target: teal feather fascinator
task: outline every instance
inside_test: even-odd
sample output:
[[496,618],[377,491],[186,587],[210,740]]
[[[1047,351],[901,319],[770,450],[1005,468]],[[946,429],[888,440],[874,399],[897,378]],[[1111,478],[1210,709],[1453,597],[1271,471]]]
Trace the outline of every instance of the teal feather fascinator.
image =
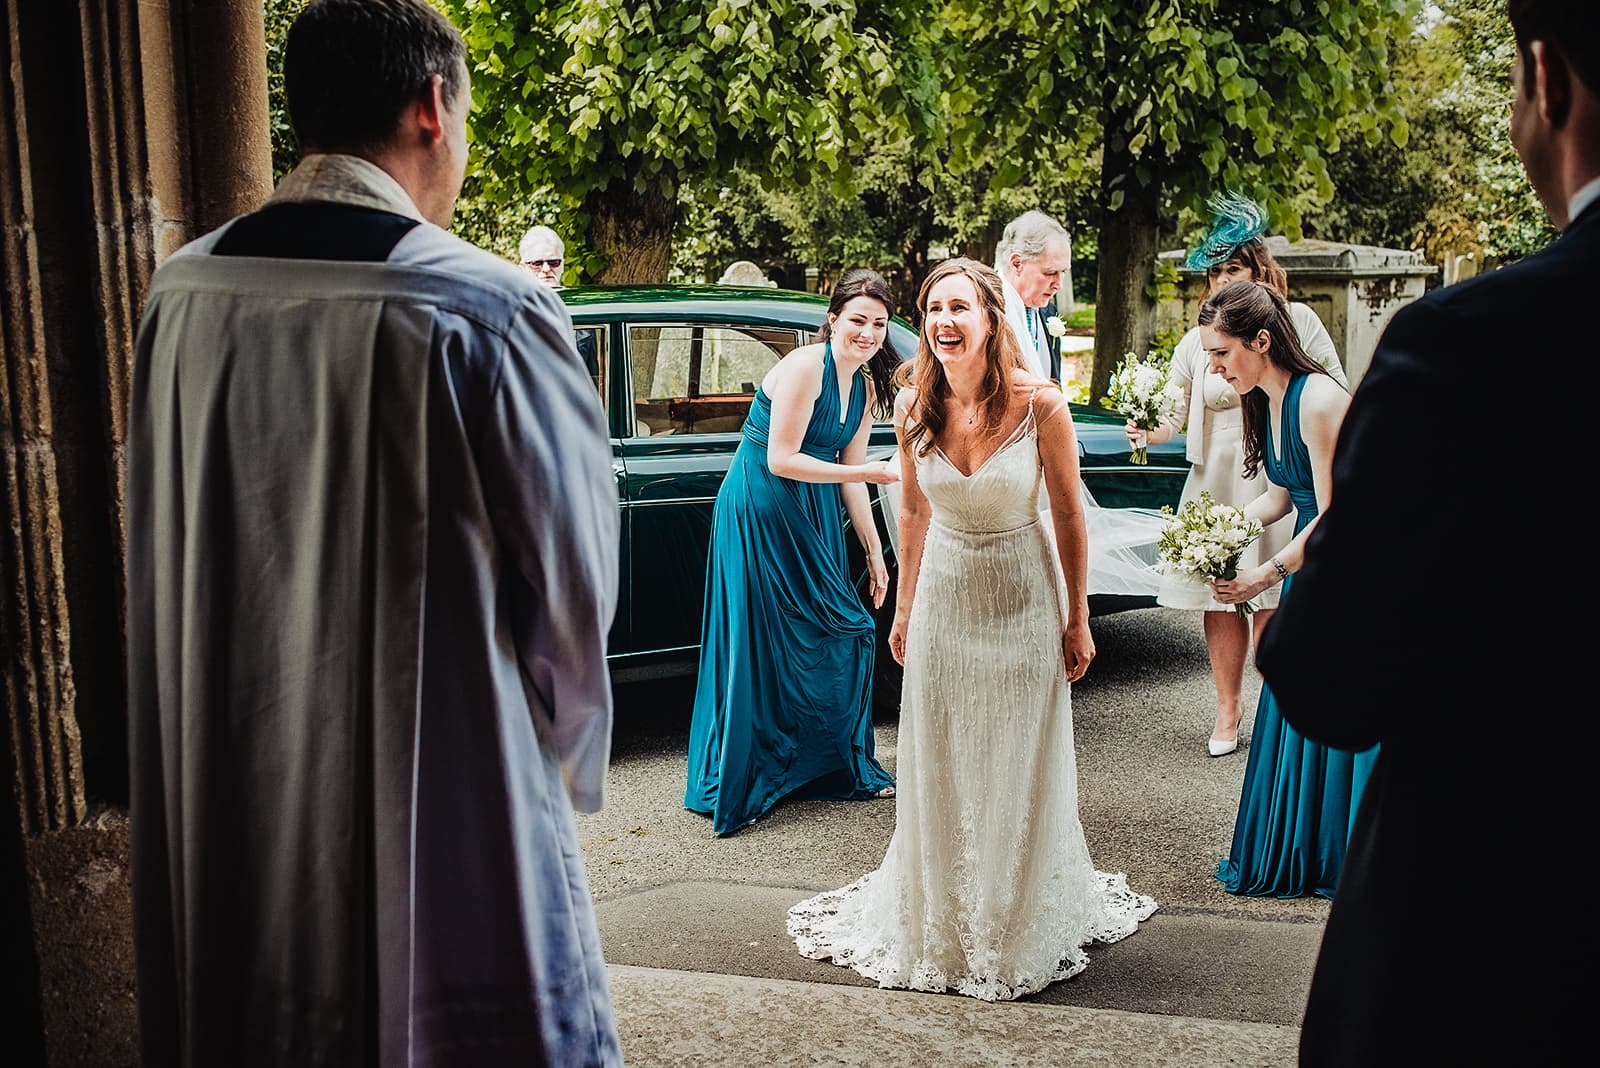
[[1200,243],[1186,258],[1185,265],[1188,270],[1205,270],[1226,262],[1243,245],[1262,236],[1267,228],[1268,220],[1263,208],[1253,200],[1241,194],[1229,191],[1212,197],[1208,204],[1212,217],[1212,225]]

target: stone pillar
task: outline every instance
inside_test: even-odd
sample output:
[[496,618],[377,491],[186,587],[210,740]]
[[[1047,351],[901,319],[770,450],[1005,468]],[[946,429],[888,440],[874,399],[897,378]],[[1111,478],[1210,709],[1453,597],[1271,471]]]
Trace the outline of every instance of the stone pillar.
[[[124,442],[133,341],[152,272],[171,251],[266,198],[271,184],[263,10],[259,0],[0,0],[0,520],[0,698],[9,749],[0,817],[26,836],[25,853],[0,852],[0,889],[27,887],[32,915],[8,912],[4,944],[38,946],[36,979],[20,953],[6,955],[5,979],[37,987],[51,1064],[116,1064],[137,1062],[127,876],[127,770],[124,643]],[[21,1016],[6,1016],[25,1055],[33,1046]]]
[[0,634],[11,778],[28,833],[71,826],[84,819],[91,801],[121,802],[126,796],[123,636],[123,448],[133,338],[152,271],[175,248],[264,199],[272,184],[260,0],[142,0],[138,3],[0,1],[0,67],[10,75],[0,84],[0,333],[5,351],[0,377],[0,446],[6,521],[0,532]]

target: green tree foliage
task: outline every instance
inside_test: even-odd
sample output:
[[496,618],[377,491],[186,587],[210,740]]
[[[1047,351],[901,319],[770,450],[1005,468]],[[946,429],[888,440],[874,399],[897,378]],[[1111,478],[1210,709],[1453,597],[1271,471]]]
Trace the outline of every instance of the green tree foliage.
[[284,48],[290,24],[309,0],[265,0],[264,13],[269,115],[274,183],[292,170],[299,156],[299,150],[289,121],[283,77]]
[[834,183],[783,184],[764,189],[762,174],[742,168],[720,181],[703,182],[685,193],[684,239],[675,258],[681,278],[714,281],[732,259],[753,258],[770,272],[800,283],[807,267],[817,269],[819,287],[825,290],[844,268],[861,265],[876,268],[897,287],[900,307],[908,307],[926,267],[927,248],[932,237],[932,192],[913,177],[919,166],[907,139],[852,154],[847,190],[842,194]]
[[[1411,30],[1417,0],[1081,0],[1067,7],[1042,0],[1020,0],[999,6],[974,0],[953,0],[947,26],[969,42],[962,55],[971,68],[951,114],[953,151],[966,153],[986,145],[1025,168],[1060,131],[1102,146],[1100,185],[1102,206],[1096,350],[1090,392],[1100,397],[1121,353],[1148,349],[1154,312],[1146,288],[1165,219],[1186,207],[1193,211],[1224,185],[1263,201],[1281,229],[1297,238],[1306,190],[1324,200],[1334,193],[1328,162],[1349,141],[1406,143],[1409,131],[1389,77],[1392,45]],[[1077,105],[1065,113],[1049,105],[1062,85]],[[1011,71],[1006,79],[983,72]]]
[[1421,251],[1429,262],[1440,263],[1447,255],[1473,253],[1503,261],[1545,246],[1556,234],[1529,184],[1507,136],[1514,41],[1503,0],[1440,0],[1417,33],[1397,48],[1395,79],[1412,134],[1404,150],[1387,141],[1353,146],[1331,161],[1336,195],[1306,218],[1308,230],[1331,238]]
[[917,35],[897,32],[922,14],[887,0],[443,0],[469,44],[477,103],[471,126],[481,147],[485,192],[508,204],[551,189],[586,237],[577,251],[586,273],[603,282],[665,279],[681,190],[688,184],[743,167],[758,170],[769,186],[848,177],[851,147],[908,133],[925,136],[933,131],[936,87],[927,58],[910,45]]
[[1042,209],[1064,223],[1074,238],[1074,277],[1080,281],[1087,261],[1091,281],[1095,244],[1086,224],[1093,215],[1094,181],[1069,179],[1072,168],[1055,160],[1005,186],[994,186],[991,175],[1003,161],[985,158],[959,171],[921,157],[908,139],[867,147],[852,158],[850,187],[843,196],[834,185],[819,183],[764,188],[759,174],[741,169],[726,179],[691,187],[683,196],[685,210],[674,252],[675,279],[713,282],[730,260],[753,259],[775,277],[799,278],[806,267],[816,268],[823,288],[847,266],[872,266],[896,286],[899,307],[909,310],[929,264],[930,248],[993,262],[996,243],[1006,222],[1027,209]]

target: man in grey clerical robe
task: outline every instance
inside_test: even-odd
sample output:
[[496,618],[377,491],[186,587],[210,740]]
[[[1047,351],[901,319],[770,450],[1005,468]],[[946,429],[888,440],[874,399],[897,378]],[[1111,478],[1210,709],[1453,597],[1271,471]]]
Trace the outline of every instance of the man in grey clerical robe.
[[145,1065],[590,1065],[622,1062],[572,811],[601,807],[613,712],[604,644],[615,607],[619,517],[599,399],[572,345],[570,320],[556,296],[525,272],[444,232],[464,171],[470,90],[460,35],[422,0],[315,0],[288,35],[285,75],[292,120],[306,156],[264,207],[181,249],[156,272],[137,341],[128,444],[128,611],[135,947]]

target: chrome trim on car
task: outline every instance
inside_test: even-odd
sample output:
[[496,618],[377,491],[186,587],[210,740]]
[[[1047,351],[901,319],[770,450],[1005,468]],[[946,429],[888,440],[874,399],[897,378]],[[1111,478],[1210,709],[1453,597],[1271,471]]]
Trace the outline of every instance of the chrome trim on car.
[[1082,470],[1081,474],[1086,478],[1111,473],[1140,473],[1163,472],[1187,476],[1189,468],[1185,467],[1171,467],[1151,464],[1147,465],[1094,466]]
[[656,506],[693,504],[710,503],[715,503],[716,496],[708,497],[682,498],[673,498],[654,500],[628,501],[619,501],[620,506],[624,508],[636,508]]

